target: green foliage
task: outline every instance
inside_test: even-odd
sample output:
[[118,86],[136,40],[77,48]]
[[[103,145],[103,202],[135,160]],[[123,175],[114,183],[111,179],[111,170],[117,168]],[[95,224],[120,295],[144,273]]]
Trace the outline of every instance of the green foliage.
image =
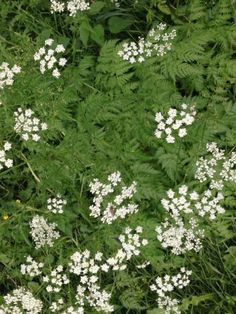
[[[168,190],[183,184],[201,190],[194,178],[196,160],[205,153],[206,143],[213,141],[228,152],[234,151],[236,146],[236,63],[235,59],[236,37],[236,9],[234,1],[226,0],[213,1],[123,0],[119,9],[109,1],[94,1],[89,12],[79,14],[74,18],[61,14],[50,15],[48,0],[16,1],[2,0],[0,11],[0,46],[1,62],[21,65],[22,71],[16,78],[13,86],[0,90],[0,123],[1,129],[0,144],[7,140],[12,143],[13,168],[1,170],[0,194],[1,198],[0,247],[0,288],[2,296],[20,285],[26,286],[49,303],[47,296],[39,281],[27,281],[19,270],[27,255],[31,254],[39,261],[44,261],[49,270],[58,263],[66,264],[66,259],[77,249],[81,250],[88,248],[94,253],[98,250],[104,251],[107,257],[112,255],[119,246],[115,239],[122,231],[125,226],[143,225],[145,238],[149,239],[149,246],[143,249],[142,254],[129,262],[128,269],[106,278],[104,288],[113,293],[112,299],[117,313],[137,313],[160,314],[165,313],[157,307],[156,298],[149,290],[149,286],[157,276],[174,272],[183,265],[193,270],[191,286],[174,294],[182,301],[181,309],[184,313],[231,314],[236,313],[235,278],[236,235],[235,208],[236,202],[235,183],[225,185],[222,204],[226,209],[226,214],[214,223],[207,224],[204,248],[200,253],[190,253],[185,256],[174,256],[162,248],[156,239],[155,228],[165,217],[160,201]],[[105,179],[108,174],[117,170],[121,172],[125,182],[137,181],[138,185],[135,200],[139,205],[139,213],[106,227],[89,215],[89,207],[92,203],[92,196],[89,191],[89,184],[93,178]],[[171,29],[176,29],[177,35],[171,51],[161,58],[152,57],[141,64],[130,64],[117,55],[123,42],[137,40],[139,36],[145,37],[151,26],[161,21],[166,22]],[[154,137],[156,111],[168,112],[170,107],[180,108],[181,103],[195,104],[197,112],[196,122],[188,129],[188,135],[171,145]],[[33,59],[33,55],[48,36],[65,45],[68,63],[58,81],[48,74],[42,75]],[[39,143],[24,143],[15,132],[13,113],[19,107],[33,109],[39,118],[48,123],[48,129]],[[53,247],[36,251],[29,233],[29,222],[35,214],[40,214],[57,223],[63,237]],[[49,197],[60,192],[68,201],[65,213],[59,217],[54,216],[46,211],[46,202]],[[149,268],[137,271],[135,264],[140,264],[146,260],[150,261]],[[43,313],[50,313],[47,307]],[[10,218],[4,220],[6,213]]]

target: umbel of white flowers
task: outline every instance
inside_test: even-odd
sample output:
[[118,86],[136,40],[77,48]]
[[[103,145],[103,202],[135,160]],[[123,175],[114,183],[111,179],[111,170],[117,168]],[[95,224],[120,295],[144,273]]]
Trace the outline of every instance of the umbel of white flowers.
[[189,285],[190,281],[189,277],[192,273],[192,271],[184,269],[186,267],[182,267],[177,275],[172,276],[166,275],[163,277],[157,277],[155,281],[155,283],[150,286],[151,291],[156,292],[158,296],[157,300],[159,308],[164,310],[166,314],[174,313],[176,314],[180,314],[181,312],[178,305],[180,301],[175,298],[171,298],[168,294],[169,294],[176,289],[182,289],[188,285]]
[[25,141],[27,141],[31,140],[36,142],[40,140],[41,136],[40,135],[41,131],[45,131],[48,127],[46,123],[41,122],[38,118],[34,117],[34,113],[35,112],[30,109],[23,110],[22,108],[18,108],[14,113],[15,123],[14,129],[16,133],[20,134],[21,138]]
[[122,59],[127,61],[132,64],[137,62],[140,63],[144,62],[146,58],[154,56],[164,56],[167,52],[171,50],[172,43],[171,42],[176,36],[176,30],[172,30],[171,32],[163,32],[167,28],[166,24],[161,23],[150,30],[146,38],[140,37],[137,43],[136,42],[126,43],[122,44],[122,49],[117,53]]
[[178,111],[177,109],[173,108],[169,109],[167,117],[165,118],[161,112],[157,112],[155,118],[156,123],[157,121],[157,127],[155,132],[155,136],[159,139],[165,138],[163,139],[165,139],[167,143],[175,143],[175,140],[177,136],[181,138],[187,135],[187,131],[186,126],[190,125],[194,122],[196,113],[195,107],[186,104],[182,104],[181,106],[181,110]]
[[201,197],[196,191],[189,193],[187,186],[183,185],[179,187],[178,192],[174,192],[171,188],[167,193],[168,198],[161,200],[162,205],[168,214],[169,216],[166,220],[156,227],[157,237],[163,248],[170,248],[172,253],[177,255],[186,253],[187,252],[193,250],[197,252],[202,248],[201,238],[204,238],[204,230],[200,229],[199,224],[200,218],[207,217],[211,220],[216,219],[217,215],[225,212],[224,208],[219,204],[223,197],[222,193],[217,193],[216,195],[209,189],[204,192]]
[[12,149],[10,148],[12,147],[10,143],[9,142],[5,142],[2,150],[0,150],[0,170],[4,168],[4,166],[8,168],[11,168],[13,165],[13,160],[8,158],[7,159],[6,152]]
[[67,203],[67,201],[62,198],[60,194],[57,194],[56,197],[52,198],[49,198],[47,201],[47,209],[51,212],[55,214],[62,214],[64,211],[64,207]]
[[49,223],[48,224],[47,219],[41,216],[37,215],[33,217],[33,218],[29,225],[30,225],[31,230],[30,231],[31,236],[35,243],[35,248],[38,249],[48,244],[51,248],[52,247],[55,240],[59,238],[60,236],[59,232],[54,229],[58,226],[57,225],[56,223]]
[[42,312],[43,304],[41,300],[35,298],[31,292],[22,287],[19,287],[3,297],[5,303],[1,306],[0,307],[0,314],[18,314],[22,313],[29,314],[37,314]]
[[110,224],[118,218],[125,218],[127,215],[135,213],[138,211],[138,205],[128,201],[132,199],[136,191],[136,183],[134,180],[129,187],[121,186],[121,192],[116,191],[119,189],[119,185],[121,185],[121,175],[119,171],[117,171],[109,175],[107,179],[109,184],[102,184],[98,179],[94,179],[89,185],[90,187],[90,191],[94,196],[93,201],[93,205],[89,206],[90,212],[90,216],[97,218],[97,217],[101,217],[101,221],[104,223]]
[[236,182],[236,168],[235,170],[236,162],[236,152],[232,152],[230,157],[227,157],[224,149],[219,149],[216,143],[214,142],[206,144],[207,152],[211,154],[211,156],[202,157],[197,161],[196,165],[196,169],[195,178],[202,182],[210,181],[210,189],[222,190],[224,186],[224,182]]
[[14,75],[20,73],[22,68],[16,65],[15,65],[11,68],[10,68],[8,63],[7,62],[3,62],[0,66],[0,89],[3,89],[5,85],[6,86],[10,86],[13,85],[14,81]]
[[90,9],[90,5],[88,1],[84,0],[72,0],[68,1],[65,3],[62,2],[57,0],[50,0],[51,6],[50,11],[51,9],[51,13],[60,13],[68,11],[70,16],[74,16],[79,12],[85,11]]
[[65,58],[61,58],[61,57],[57,59],[57,55],[61,53],[65,52],[65,48],[63,44],[53,45],[54,41],[54,40],[50,38],[46,40],[44,46],[39,49],[34,55],[34,59],[35,61],[39,61],[40,65],[40,71],[43,75],[47,70],[52,71],[52,75],[56,78],[59,78],[61,74],[60,74],[58,66],[63,67],[66,65],[67,61]]

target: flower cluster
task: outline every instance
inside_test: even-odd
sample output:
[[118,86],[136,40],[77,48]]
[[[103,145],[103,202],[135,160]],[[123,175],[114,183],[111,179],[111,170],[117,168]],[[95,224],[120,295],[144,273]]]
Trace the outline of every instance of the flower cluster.
[[64,207],[67,203],[67,201],[63,199],[62,198],[60,194],[57,194],[55,198],[49,198],[47,201],[47,209],[53,213],[56,214],[61,214],[63,213],[63,209]]
[[57,13],[55,12],[61,13],[67,11],[69,12],[69,15],[74,17],[78,12],[80,12],[85,11],[90,9],[90,5],[88,1],[84,0],[71,0],[66,2],[68,3],[64,3],[60,1],[56,0],[50,0],[51,4],[51,13]]
[[140,247],[148,244],[147,239],[141,239],[139,235],[143,232],[142,227],[138,227],[134,230],[127,228],[125,229],[125,233],[119,236],[119,240],[121,244],[121,247],[113,257],[107,258],[105,264],[103,261],[103,254],[98,251],[92,259],[90,251],[86,250],[82,252],[75,252],[71,257],[71,261],[69,264],[69,270],[79,277],[79,284],[77,288],[77,303],[82,307],[84,306],[84,302],[86,301],[97,310],[107,313],[113,311],[113,307],[109,303],[111,294],[101,289],[98,284],[98,273],[107,272],[110,270],[116,271],[123,270],[127,267],[127,263],[134,255],[136,256],[140,254]]
[[47,283],[47,287],[46,288],[47,292],[60,292],[61,289],[63,285],[67,285],[69,282],[69,280],[66,274],[64,274],[63,266],[59,265],[53,270],[51,272],[49,276],[48,275],[43,277],[43,282]]
[[23,110],[22,108],[18,108],[14,113],[15,120],[15,124],[14,129],[16,133],[20,134],[22,139],[26,141],[30,140],[31,139],[36,142],[40,140],[41,136],[40,138],[39,132],[46,130],[47,130],[48,127],[46,123],[42,123],[38,118],[34,117],[34,112],[30,109]]
[[105,263],[101,266],[102,271],[107,272],[110,268],[114,271],[121,270],[123,270],[127,268],[127,261],[128,261],[134,256],[138,256],[140,253],[140,247],[142,246],[146,246],[149,242],[145,239],[141,239],[140,234],[142,234],[143,230],[142,226],[138,226],[135,230],[133,230],[129,227],[125,228],[125,232],[118,237],[118,239],[121,243],[121,247],[114,256],[107,259]]
[[31,227],[30,233],[33,240],[34,240],[36,249],[38,249],[44,246],[44,245],[48,245],[51,247],[53,246],[54,240],[58,239],[60,236],[59,232],[55,231],[56,226],[57,227],[56,223],[48,223],[46,218],[42,217],[43,216],[35,215],[30,223],[30,229]]
[[206,145],[207,152],[208,152],[213,156],[205,158],[201,157],[196,164],[196,168],[195,178],[202,182],[206,182],[204,181],[210,180],[210,189],[222,190],[224,185],[224,181],[236,182],[236,152],[232,152],[231,156],[227,158],[225,155],[225,150],[217,148],[217,143],[213,142]]
[[26,264],[22,264],[21,267],[21,272],[23,275],[27,275],[31,277],[34,277],[40,275],[42,273],[42,269],[44,265],[44,264],[40,262],[40,263],[37,262],[30,256],[29,255],[26,259]]
[[220,202],[224,196],[220,193],[215,194],[210,190],[206,190],[201,197],[195,190],[191,193],[188,192],[188,187],[184,185],[181,185],[177,193],[170,189],[167,193],[168,198],[161,200],[162,205],[169,214],[170,217],[164,221],[161,225],[156,227],[157,239],[160,241],[163,248],[170,248],[173,253],[177,255],[185,253],[191,250],[198,251],[202,248],[201,239],[204,235],[204,231],[199,229],[199,221],[201,217],[209,216],[210,221],[216,219],[217,215],[224,213],[225,209],[221,207]]
[[90,251],[86,250],[82,252],[75,252],[71,257],[71,261],[69,264],[70,273],[71,272],[79,276],[79,283],[77,287],[77,292],[76,299],[78,304],[83,308],[85,300],[91,305],[89,306],[95,307],[96,310],[105,312],[106,313],[113,311],[113,307],[109,303],[110,297],[111,295],[105,291],[102,291],[97,283],[98,279],[98,273],[101,268],[101,263],[103,254],[101,252],[97,252],[94,258],[91,257]]
[[61,58],[57,59],[55,54],[59,54],[65,52],[65,48],[62,43],[54,46],[56,47],[53,46],[54,40],[50,38],[46,40],[44,46],[39,49],[34,55],[34,60],[40,62],[40,71],[43,75],[46,71],[47,70],[51,70],[52,74],[55,78],[59,78],[61,74],[60,73],[58,67],[59,66],[64,67],[67,61],[65,58]]
[[59,313],[60,309],[61,311],[64,304],[64,300],[61,298],[59,299],[58,300],[51,303],[50,309],[52,313]]
[[3,89],[5,85],[6,86],[10,86],[13,85],[14,81],[14,75],[20,73],[22,68],[16,65],[15,65],[11,68],[10,68],[8,63],[4,62],[0,65],[0,89]]
[[41,313],[43,307],[43,303],[38,299],[35,298],[32,293],[28,291],[25,288],[21,287],[16,289],[15,289],[10,293],[4,297],[5,304],[2,306],[0,306],[0,313],[7,314],[19,314],[23,313],[30,314],[36,314]]
[[11,148],[11,144],[9,142],[5,142],[2,150],[0,150],[0,170],[3,169],[4,166],[8,168],[11,168],[13,165],[13,160],[11,159],[6,158],[6,152],[10,150]]
[[155,281],[155,283],[150,286],[151,291],[157,292],[158,298],[157,300],[159,308],[164,309],[166,314],[174,313],[178,314],[182,313],[181,312],[178,305],[180,301],[175,298],[171,298],[170,296],[166,295],[171,292],[175,289],[182,289],[188,285],[189,285],[190,281],[189,277],[191,276],[192,272],[193,271],[187,270],[184,268],[186,267],[182,267],[177,275],[172,276],[166,275],[162,278],[163,277],[157,277]]
[[186,126],[191,125],[194,121],[196,113],[195,107],[186,104],[182,104],[181,107],[181,111],[176,111],[178,110],[174,108],[170,108],[168,112],[168,117],[167,115],[166,120],[161,112],[157,112],[155,118],[156,123],[157,121],[157,127],[155,132],[155,136],[159,139],[160,139],[164,136],[165,139],[167,143],[174,143],[176,135],[177,135],[182,138],[183,137],[187,135],[187,133]]
[[209,189],[204,192],[202,197],[195,191],[189,193],[187,185],[183,185],[178,188],[178,193],[173,191],[172,189],[168,190],[167,193],[168,198],[161,200],[162,205],[169,214],[175,219],[179,218],[183,213],[186,214],[194,213],[197,216],[205,217],[208,213],[210,220],[214,220],[218,214],[222,214],[225,210],[220,206],[220,202],[223,198],[222,193],[217,193],[215,197],[213,192]]
[[131,63],[139,62],[140,63],[144,62],[146,58],[156,55],[161,56],[166,55],[167,51],[171,50],[172,43],[171,42],[176,36],[176,30],[172,30],[171,32],[164,32],[167,26],[166,24],[161,23],[155,28],[151,29],[148,34],[146,39],[140,36],[138,43],[134,42],[128,43],[124,43],[121,50],[118,53],[119,56]]
[[90,184],[90,192],[96,196],[92,199],[94,204],[89,207],[90,211],[91,211],[90,216],[97,218],[97,217],[101,217],[101,221],[104,223],[110,224],[119,217],[124,219],[128,214],[132,214],[138,212],[138,208],[137,204],[131,203],[127,204],[127,200],[131,199],[136,191],[136,182],[134,181],[129,187],[123,186],[120,193],[115,196],[111,201],[111,194],[114,193],[118,185],[121,181],[121,176],[120,172],[115,172],[108,176],[109,183],[105,184],[101,183],[98,179],[94,179]]
[[203,230],[200,230],[196,220],[192,218],[187,223],[182,220],[184,219],[178,218],[178,219],[171,221],[167,219],[158,226],[155,229],[157,233],[157,238],[160,242],[163,248],[170,248],[172,253],[176,255],[180,255],[192,250],[198,252],[202,247],[201,239],[204,235]]

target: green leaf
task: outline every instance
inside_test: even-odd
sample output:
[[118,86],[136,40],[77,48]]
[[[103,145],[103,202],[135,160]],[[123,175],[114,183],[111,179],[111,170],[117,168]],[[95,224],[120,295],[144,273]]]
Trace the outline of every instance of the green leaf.
[[101,24],[97,24],[99,25],[96,25],[93,29],[91,33],[91,38],[98,44],[102,46],[104,43],[104,29],[102,25]]
[[37,291],[39,288],[40,287],[38,283],[33,281],[30,282],[29,281],[27,285],[30,290],[34,292],[38,292]]
[[80,34],[80,38],[82,42],[85,45],[83,46],[87,46],[88,41],[91,29],[91,26],[90,26],[88,21],[86,20],[82,22],[79,29]]
[[205,294],[197,296],[193,296],[189,298],[184,298],[182,301],[181,307],[180,305],[181,310],[187,310],[190,304],[191,305],[196,305],[196,306],[201,302],[209,300],[212,300],[213,298],[213,294],[212,293],[206,294]]
[[134,22],[134,21],[130,19],[126,19],[122,17],[123,18],[115,16],[114,16],[110,18],[108,22],[109,28],[110,31],[115,34],[120,32],[124,30]]
[[101,1],[98,1],[94,2],[91,6],[89,10],[89,14],[92,15],[94,15],[100,12],[104,6],[105,4],[105,3]]
[[171,13],[170,8],[165,4],[159,3],[158,5],[158,9],[163,13],[167,15],[170,15]]
[[156,309],[149,310],[148,309],[147,314],[163,314],[166,312],[164,310],[159,308],[154,308]]

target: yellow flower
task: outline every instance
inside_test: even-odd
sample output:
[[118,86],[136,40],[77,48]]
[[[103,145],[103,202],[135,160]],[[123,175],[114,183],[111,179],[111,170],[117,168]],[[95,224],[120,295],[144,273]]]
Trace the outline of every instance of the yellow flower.
[[18,198],[16,201],[17,204],[20,204],[21,202]]
[[3,220],[8,220],[9,219],[9,215],[8,214],[4,214],[2,217]]

